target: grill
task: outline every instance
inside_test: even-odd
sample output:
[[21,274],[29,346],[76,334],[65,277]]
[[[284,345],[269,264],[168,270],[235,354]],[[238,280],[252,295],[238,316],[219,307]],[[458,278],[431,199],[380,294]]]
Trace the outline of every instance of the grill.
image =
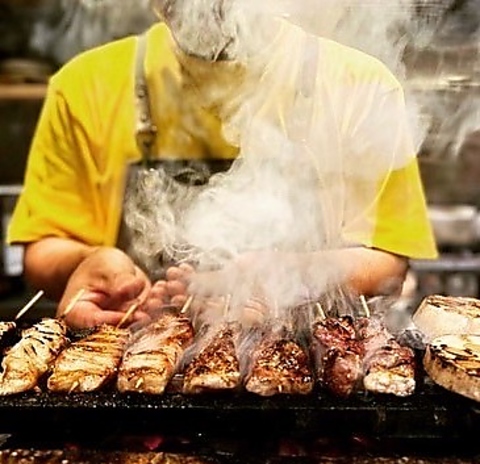
[[[176,375],[165,395],[121,394],[112,386],[98,392],[64,394],[48,392],[42,383],[38,391],[0,398],[0,435],[5,438],[3,445],[0,438],[0,463],[34,462],[168,462],[163,454],[146,454],[128,461],[123,453],[149,449],[148,437],[159,437],[162,451],[193,454],[198,457],[214,457],[214,462],[267,462],[308,463],[312,456],[334,454],[338,462],[370,462],[361,460],[362,454],[376,454],[375,462],[381,462],[377,454],[402,455],[412,452],[431,456],[433,452],[443,456],[480,456],[480,448],[472,437],[478,437],[480,430],[480,404],[449,392],[435,385],[419,371],[416,391],[412,396],[404,398],[360,392],[346,399],[337,398],[318,387],[312,394],[304,396],[278,396],[265,398],[243,391],[188,396],[180,393],[181,376]],[[300,455],[283,459],[277,454],[283,443],[294,442],[294,449],[301,449]],[[96,449],[95,459],[89,461],[88,450]],[[66,444],[75,444],[74,450],[68,450]],[[340,460],[351,453],[347,461]],[[451,463],[463,462],[452,458]]]
[[279,440],[287,434],[303,442],[313,443],[321,437],[339,438],[364,437],[369,440],[398,445],[403,450],[414,444],[431,449],[439,446],[444,449],[449,447],[475,453],[476,444],[470,439],[480,431],[480,408],[478,404],[450,393],[429,383],[418,386],[417,392],[408,399],[360,393],[346,400],[333,397],[320,391],[308,396],[283,396],[264,398],[242,392],[236,394],[188,396],[171,392],[161,396],[137,394],[121,394],[115,391],[77,394],[28,393],[0,399],[0,432],[11,434],[8,444],[38,447],[54,446],[52,436],[57,442],[98,443],[101,437],[108,442],[113,437],[160,435],[183,437],[205,449],[218,441],[245,440],[251,442],[260,439]]

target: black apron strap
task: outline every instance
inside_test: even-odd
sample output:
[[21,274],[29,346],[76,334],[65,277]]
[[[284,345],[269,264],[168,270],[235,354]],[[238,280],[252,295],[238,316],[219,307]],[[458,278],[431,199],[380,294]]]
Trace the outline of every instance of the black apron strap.
[[157,129],[152,120],[148,87],[145,74],[144,65],[146,53],[147,41],[146,33],[137,37],[137,46],[135,66],[135,90],[136,120],[135,134],[137,144],[141,152],[143,164],[148,166],[152,159],[152,151],[157,133]]

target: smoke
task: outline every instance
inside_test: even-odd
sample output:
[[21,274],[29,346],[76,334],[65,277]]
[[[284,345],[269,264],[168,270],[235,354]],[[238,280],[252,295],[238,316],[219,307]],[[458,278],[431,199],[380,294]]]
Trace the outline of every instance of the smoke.
[[[405,55],[408,50],[428,50],[436,46],[437,28],[453,2],[433,2],[406,0],[359,1],[345,0],[288,0],[172,1],[160,0],[154,3],[171,28],[180,50],[179,55],[187,86],[197,90],[182,97],[192,99],[192,105],[213,109],[222,118],[225,138],[239,149],[239,157],[228,172],[213,177],[207,186],[184,195],[189,201],[181,205],[177,201],[174,222],[154,222],[157,228],[143,233],[166,239],[162,246],[175,261],[194,261],[199,269],[230,269],[230,279],[208,283],[218,294],[234,293],[232,302],[241,305],[253,295],[259,294],[279,310],[323,294],[338,284],[355,263],[341,263],[325,259],[308,268],[309,281],[292,263],[291,257],[373,242],[377,201],[391,172],[406,165],[419,150],[428,128],[421,116],[421,103],[413,92],[402,93],[397,80],[406,83]],[[238,271],[233,268],[246,255],[252,258]]]
[[49,60],[58,65],[62,65],[79,53],[89,49],[130,34],[139,33],[152,24],[155,19],[150,7],[150,0],[45,0],[36,2],[25,2],[32,4],[28,27],[29,32],[27,40],[31,51],[36,55]]

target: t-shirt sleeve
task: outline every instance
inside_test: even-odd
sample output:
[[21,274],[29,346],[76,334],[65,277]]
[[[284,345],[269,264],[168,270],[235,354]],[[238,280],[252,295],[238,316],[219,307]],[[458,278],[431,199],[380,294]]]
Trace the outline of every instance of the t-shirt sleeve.
[[[349,238],[368,246],[416,259],[433,259],[437,257],[437,250],[428,215],[427,205],[417,158],[415,144],[412,138],[412,115],[408,114],[404,99],[403,89],[398,85],[392,85],[387,89],[379,83],[377,90],[371,94],[373,98],[361,100],[368,103],[356,111],[353,127],[349,169],[351,169],[350,178],[354,180],[351,192],[353,205],[358,209],[360,204],[365,212],[359,226],[353,232]],[[390,84],[395,83],[391,78]]]
[[437,250],[428,215],[417,159],[413,158],[407,166],[393,171],[389,174],[381,191],[376,210],[376,225],[371,246],[415,259],[433,259],[437,257]]
[[27,243],[46,237],[67,237],[80,240],[90,244],[98,244],[102,242],[103,232],[101,212],[93,176],[94,168],[92,164],[92,143],[83,124],[71,114],[68,101],[54,75],[51,81],[32,142],[28,158],[23,191],[18,200],[9,226],[7,239],[8,243]]

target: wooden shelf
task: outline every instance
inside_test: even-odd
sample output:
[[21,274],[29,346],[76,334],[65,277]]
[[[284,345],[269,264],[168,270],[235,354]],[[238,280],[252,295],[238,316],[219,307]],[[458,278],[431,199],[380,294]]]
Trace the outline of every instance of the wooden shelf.
[[12,84],[0,83],[0,100],[40,100],[44,98],[46,94],[47,84]]

